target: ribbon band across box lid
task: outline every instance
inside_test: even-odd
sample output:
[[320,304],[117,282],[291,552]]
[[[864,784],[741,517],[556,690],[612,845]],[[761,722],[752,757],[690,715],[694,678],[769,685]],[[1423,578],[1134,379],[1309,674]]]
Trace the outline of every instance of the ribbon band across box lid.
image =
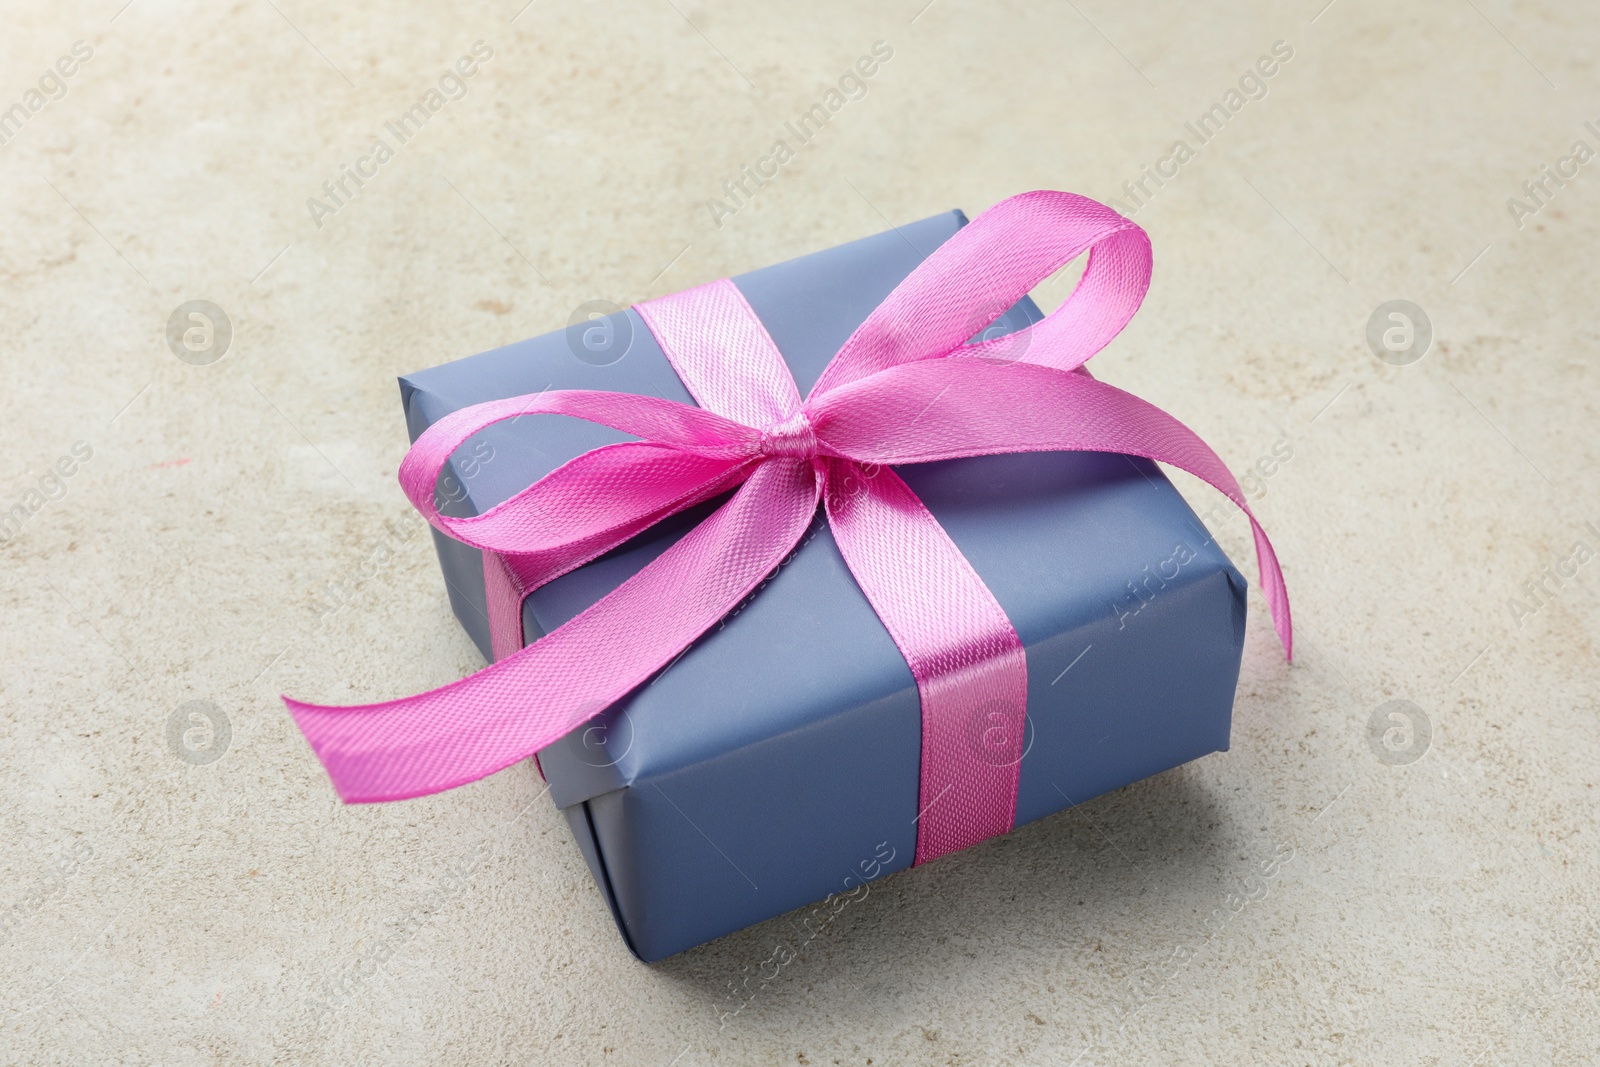
[[[467,783],[535,753],[633,952],[652,960],[912,863],[925,861],[1226,745],[1243,632],[1243,581],[1149,458],[1189,469],[1248,510],[1226,466],[1177,420],[1078,369],[1132,317],[1149,282],[1149,242],[1135,224],[1081,196],[1044,192],[1012,197],[964,228],[959,212],[642,305],[609,324],[632,340],[615,362],[584,359],[557,333],[408,377],[402,385],[416,442],[400,473],[409,496],[435,527],[457,615],[498,658],[493,667],[429,694],[353,709],[287,703],[346,801],[394,800]],[[1025,293],[1088,247],[1091,258],[1074,296],[1045,318]],[[1252,517],[1267,603],[1288,649],[1289,609],[1272,549]],[[445,516],[435,509],[436,480],[451,467],[474,515]]]

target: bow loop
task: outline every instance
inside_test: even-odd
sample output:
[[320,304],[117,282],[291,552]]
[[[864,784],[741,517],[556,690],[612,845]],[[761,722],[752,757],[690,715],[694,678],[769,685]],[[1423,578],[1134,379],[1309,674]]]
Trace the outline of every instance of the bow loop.
[[[594,557],[668,516],[724,491],[748,476],[751,458],[759,456],[760,432],[709,411],[665,399],[626,394],[583,391],[550,391],[480,404],[451,413],[421,434],[402,462],[398,478],[411,503],[434,526],[454,539],[481,549],[539,560],[518,568],[530,589]],[[578,456],[505,501],[476,516],[446,516],[440,512],[434,495],[438,479],[453,452],[477,433],[497,423],[536,414],[557,414],[581,418],[640,436],[646,440],[606,446]]]
[[[984,354],[985,350],[1028,348],[1021,358],[1067,370],[1081,364],[1117,335],[1138,308],[1149,285],[1151,262],[1148,238],[1140,227],[1106,206],[1073,193],[1037,191],[1013,196],[983,213],[924,259],[868,317],[844,344],[810,392],[813,401],[838,387],[904,363],[958,354]],[[965,344],[1045,279],[1089,249],[1090,259],[1075,291],[1056,311],[1025,331],[1025,337],[969,346]]]
[[788,367],[754,310],[732,280],[724,279],[638,305],[635,309],[658,340],[673,339],[662,347],[684,385],[702,407],[752,428],[782,423],[800,409],[800,394]]

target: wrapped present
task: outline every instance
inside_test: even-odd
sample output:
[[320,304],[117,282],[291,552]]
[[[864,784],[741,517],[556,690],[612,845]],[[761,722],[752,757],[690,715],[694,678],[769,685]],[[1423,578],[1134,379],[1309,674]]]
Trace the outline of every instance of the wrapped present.
[[[1145,232],[1108,208],[1068,193],[1014,196],[970,223],[955,211],[402,378],[401,393],[413,442],[400,481],[431,523],[453,610],[492,666],[432,693],[350,709],[287,703],[347,802],[391,801],[450,788],[535,756],[630,950],[648,962],[963,847],[1227,746],[1246,616],[1245,582],[1153,461],[1170,462],[1209,481],[1249,514],[1239,487],[1215,454],[1171,416],[1090,376],[1081,365],[1121,330],[1145,294],[1151,265]],[[1091,258],[1072,298],[1044,317],[1026,292],[1087,248]],[[1252,516],[1264,592],[1287,652],[1289,607],[1271,546]]]

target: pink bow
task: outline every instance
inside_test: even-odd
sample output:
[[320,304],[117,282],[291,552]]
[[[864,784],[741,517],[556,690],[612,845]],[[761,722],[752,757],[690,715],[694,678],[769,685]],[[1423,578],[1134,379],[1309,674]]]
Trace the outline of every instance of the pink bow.
[[[417,696],[364,706],[327,708],[284,699],[345,802],[393,801],[463,785],[526,758],[569,733],[644,682],[733,609],[797,545],[821,501],[843,558],[912,669],[920,693],[923,720],[917,864],[1012,829],[1028,690],[1024,649],[1000,605],[930,512],[888,465],[1010,452],[1088,450],[1148,457],[1187,470],[1222,491],[1251,519],[1263,592],[1287,654],[1292,652],[1289,604],[1276,556],[1225,464],[1194,434],[1164,411],[1075,370],[1112,339],[1138,309],[1151,279],[1150,245],[1143,229],[1106,207],[1074,194],[1039,190],[1010,198],[975,219],[920,264],[847,340],[804,401],[771,337],[732,282],[725,280],[643,304],[637,309],[700,407],[630,394],[562,390],[485,403],[451,413],[420,436],[400,467],[400,482],[418,510],[447,535],[487,551],[497,662],[470,677]],[[437,476],[453,451],[476,432],[500,420],[538,413],[574,415],[639,437],[583,454],[475,518],[443,517],[432,504]],[[614,591],[544,637],[519,649],[521,596],[609,550],[665,517],[737,487],[720,509]],[[967,339],[1086,247],[1091,253],[1080,284],[1063,306],[1024,332],[968,345]]]

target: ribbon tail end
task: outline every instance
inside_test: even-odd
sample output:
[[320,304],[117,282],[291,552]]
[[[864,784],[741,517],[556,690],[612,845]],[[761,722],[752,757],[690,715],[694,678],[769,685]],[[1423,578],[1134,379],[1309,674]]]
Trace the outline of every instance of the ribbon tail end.
[[[403,796],[373,795],[361,789],[345,775],[340,772],[341,758],[326,736],[330,719],[354,709],[308,704],[280,693],[280,698],[318,760],[342,803],[348,805],[374,803],[408,798]],[[424,795],[438,790],[429,789],[409,795]]]

